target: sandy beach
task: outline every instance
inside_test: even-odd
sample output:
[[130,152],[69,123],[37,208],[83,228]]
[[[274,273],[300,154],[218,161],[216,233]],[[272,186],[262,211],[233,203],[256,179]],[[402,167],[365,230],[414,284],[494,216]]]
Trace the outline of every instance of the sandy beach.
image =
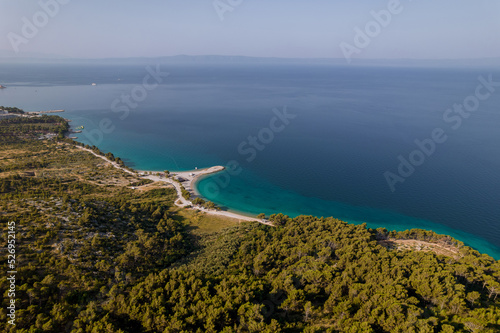
[[190,206],[195,208],[208,214],[222,216],[237,219],[240,221],[254,221],[268,225],[272,225],[269,222],[258,219],[254,217],[247,216],[240,214],[226,211],[210,210],[203,207],[194,205],[191,200],[187,200],[182,196],[181,185],[172,178],[180,178],[186,180],[182,182],[182,184],[186,190],[190,192],[193,198],[200,195],[199,194],[195,186],[197,180],[201,177],[222,171],[226,168],[222,166],[215,166],[209,168],[178,172],[171,172],[169,177],[155,175],[159,172],[151,171],[154,174],[145,174],[151,172],[149,171],[139,171],[139,174],[144,174],[144,175],[140,177],[155,181],[164,182],[171,184],[175,187],[178,195],[178,198],[175,204],[180,207],[186,207]]
[[[199,194],[195,186],[196,182],[200,177],[222,171],[226,168],[222,166],[214,166],[209,168],[192,170],[189,171],[173,172],[170,173],[170,178],[183,179],[182,184],[186,190],[190,192],[193,195],[199,195]],[[149,178],[156,181],[160,181],[165,180],[164,176],[159,177],[155,175],[159,171],[143,171],[141,170],[137,173],[143,174],[149,173],[153,173],[153,175],[147,175],[147,177],[153,176],[155,179]],[[160,172],[162,174],[164,173]]]
[[91,150],[80,146],[74,146],[80,149],[84,150],[104,160],[119,169],[127,173],[135,175],[145,179],[149,179],[156,182],[164,182],[173,185],[176,190],[178,198],[174,203],[179,207],[193,207],[198,210],[211,215],[216,215],[236,219],[240,221],[253,221],[268,225],[272,225],[270,222],[253,217],[247,216],[233,212],[213,210],[209,210],[203,207],[193,205],[191,201],[184,198],[182,194],[181,184],[173,179],[180,177],[186,181],[181,182],[185,189],[193,195],[198,195],[194,185],[200,177],[222,171],[226,168],[222,166],[215,166],[209,168],[178,172],[171,172],[169,178],[158,174],[162,174],[164,172],[140,170],[135,173],[122,167],[115,162],[110,161],[105,157],[97,154]]

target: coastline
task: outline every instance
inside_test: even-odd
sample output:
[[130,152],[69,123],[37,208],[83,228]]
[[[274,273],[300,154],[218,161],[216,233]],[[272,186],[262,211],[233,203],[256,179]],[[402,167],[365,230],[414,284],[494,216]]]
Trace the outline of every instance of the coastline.
[[[87,148],[76,145],[74,146],[104,160],[116,168],[133,175],[139,176],[140,178],[147,179],[157,182],[164,182],[173,186],[176,190],[178,199],[173,203],[179,207],[196,209],[211,215],[216,215],[236,219],[240,222],[245,221],[258,222],[267,225],[272,226],[271,222],[264,221],[254,217],[248,216],[234,212],[228,211],[209,210],[203,207],[196,206],[189,200],[185,199],[182,195],[182,191],[181,184],[187,190],[191,192],[196,190],[194,185],[199,178],[225,170],[224,166],[216,166],[208,168],[177,172],[172,172],[169,177],[158,175],[164,173],[157,171],[135,170],[135,172],[126,169],[122,167],[117,163],[109,160],[104,156],[98,154]],[[180,177],[187,180],[180,183],[172,178],[175,177]],[[187,187],[183,183],[187,182]]]
[[[200,196],[200,194],[196,188],[196,183],[202,178],[206,176],[223,171],[226,168],[222,166],[214,166],[212,167],[178,172],[172,171],[167,178],[163,172],[158,171],[142,170],[136,170],[140,177],[148,179],[155,181],[162,181],[170,183],[174,182],[179,184],[183,186],[191,195]],[[174,180],[174,178],[183,179],[183,181],[178,182]]]
[[[222,166],[214,166],[209,168],[199,169],[187,171],[175,172],[170,173],[170,177],[160,176],[156,175],[159,173],[164,174],[157,171],[150,171],[142,170],[138,171],[142,178],[149,179],[158,182],[165,182],[174,186],[177,190],[178,198],[175,204],[180,207],[191,207],[193,208],[211,215],[217,215],[237,219],[240,221],[253,221],[272,226],[272,224],[266,221],[261,220],[254,217],[241,214],[241,213],[230,211],[210,210],[193,204],[191,200],[185,199],[182,195],[182,190],[181,185],[189,192],[196,197],[200,197],[200,195],[196,188],[196,183],[201,179],[209,175],[223,171],[226,168]],[[173,179],[173,177],[185,179],[185,181],[179,182]],[[144,173],[152,173],[154,174],[147,175]]]
[[[266,221],[261,220],[255,217],[244,215],[236,212],[230,211],[213,210],[194,205],[191,200],[188,200],[182,196],[182,190],[181,185],[195,197],[200,197],[198,190],[196,188],[196,183],[204,177],[225,170],[223,166],[218,165],[209,168],[186,171],[174,172],[170,173],[170,179],[169,177],[155,175],[162,172],[154,171],[148,171],[142,170],[138,173],[143,173],[142,178],[149,179],[156,182],[164,182],[173,185],[177,191],[177,199],[175,203],[178,207],[191,207],[193,208],[211,215],[215,215],[227,217],[239,220],[239,222],[244,221],[257,222],[271,226],[273,225]],[[186,180],[182,182],[179,182],[173,179],[175,176]],[[146,175],[146,172],[154,173],[151,175]]]
[[190,187],[192,188],[194,195],[201,197],[202,197],[201,193],[198,191],[197,184],[202,180],[206,178],[212,174],[204,174],[202,175],[201,175],[195,179],[190,183]]
[[[192,200],[186,200],[182,195],[181,183],[174,181],[172,176],[179,176],[188,180],[183,182],[183,186],[197,197],[202,197],[196,187],[196,185],[199,181],[212,174],[225,170],[220,166],[196,170],[175,172],[171,172],[171,179],[155,175],[162,172],[158,171],[145,171],[133,170],[133,172],[122,167],[115,162],[108,160],[107,158],[81,146],[75,145],[75,147],[85,150],[113,165],[113,166],[138,177],[141,173],[150,172],[154,174],[150,175],[144,175],[140,178],[153,180],[154,181],[167,183],[173,186],[176,190],[178,199],[174,202],[176,206],[185,208],[194,209],[201,211],[207,214],[221,216],[238,220],[239,222],[246,221],[253,221],[272,226],[267,220],[256,219],[256,215],[251,216],[247,215],[243,212],[232,210],[225,211],[209,210],[203,207],[193,205]],[[437,231],[429,226],[417,226],[413,228],[427,230],[431,230],[444,235],[448,235],[483,253],[485,253],[495,258],[500,258],[500,252],[490,243],[485,240],[477,238],[470,240],[465,233],[461,233],[456,230],[452,232],[448,231]],[[392,228],[384,224],[382,227],[392,230],[398,230],[400,231],[412,229],[407,227],[403,228]],[[364,222],[343,219],[348,223],[359,224]]]

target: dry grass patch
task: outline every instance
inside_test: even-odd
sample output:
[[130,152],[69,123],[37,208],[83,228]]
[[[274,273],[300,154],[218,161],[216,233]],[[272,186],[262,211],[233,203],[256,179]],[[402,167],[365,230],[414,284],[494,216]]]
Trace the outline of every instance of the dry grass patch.
[[433,252],[438,255],[443,255],[455,258],[459,258],[459,250],[455,247],[450,246],[436,243],[432,243],[424,241],[416,240],[389,239],[378,242],[383,246],[390,249],[395,249],[399,251],[403,251],[407,250],[412,251],[416,251]]
[[226,228],[235,226],[239,224],[239,222],[237,219],[221,216],[212,215],[192,209],[179,209],[177,214],[189,221],[189,226],[193,227],[193,233],[209,233],[218,232]]

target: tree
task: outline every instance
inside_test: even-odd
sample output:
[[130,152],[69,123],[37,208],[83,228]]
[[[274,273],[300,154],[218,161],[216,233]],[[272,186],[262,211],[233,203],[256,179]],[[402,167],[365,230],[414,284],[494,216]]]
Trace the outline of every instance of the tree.
[[195,205],[203,206],[205,204],[205,200],[201,199],[203,198],[198,197],[196,198],[191,202]]
[[184,188],[185,187],[181,185],[181,192],[183,197],[187,200],[189,200],[191,197],[191,193]]
[[473,307],[474,306],[476,302],[480,297],[480,296],[479,292],[475,291],[471,291],[473,292],[468,293],[466,298],[470,303]]
[[211,202],[212,201],[207,201],[206,203],[205,201],[204,207],[207,209],[216,209],[216,207],[215,203]]
[[269,218],[269,220],[278,226],[282,226],[286,224],[289,219],[289,217],[288,216],[281,213],[277,214],[272,214]]

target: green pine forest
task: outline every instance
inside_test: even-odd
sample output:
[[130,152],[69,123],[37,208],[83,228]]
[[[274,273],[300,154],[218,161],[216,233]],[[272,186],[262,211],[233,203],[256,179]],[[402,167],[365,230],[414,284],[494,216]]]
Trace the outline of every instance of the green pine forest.
[[[396,232],[350,224],[331,217],[300,216],[293,219],[278,213],[269,217],[275,226],[268,226],[257,222],[245,223],[175,206],[176,191],[165,183],[149,182],[115,168],[105,161],[77,147],[83,145],[64,137],[69,124],[59,116],[12,118],[0,121],[0,205],[2,273],[1,286],[0,332],[370,332],[500,332],[500,264],[487,255],[479,253],[448,236],[422,230]],[[7,234],[9,221],[15,221],[16,243],[16,326],[8,323]],[[41,140],[40,135],[56,133],[53,140]],[[122,164],[121,160],[108,153],[107,157]],[[102,155],[97,147],[87,147]]]

